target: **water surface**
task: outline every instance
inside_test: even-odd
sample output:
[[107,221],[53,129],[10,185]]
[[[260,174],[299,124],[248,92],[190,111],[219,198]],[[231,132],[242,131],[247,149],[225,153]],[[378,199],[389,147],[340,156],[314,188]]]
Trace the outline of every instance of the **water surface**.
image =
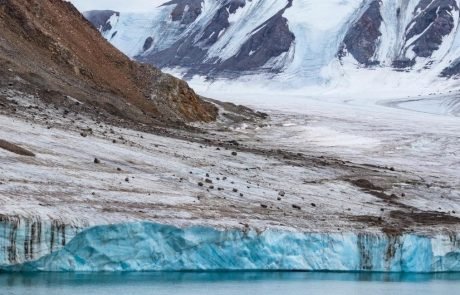
[[100,295],[131,294],[142,295],[146,294],[169,295],[197,295],[207,294],[220,295],[237,294],[264,295],[319,294],[323,295],[334,294],[369,294],[373,295],[394,294],[402,295],[411,294],[424,295],[422,294],[438,295],[453,294],[460,289],[460,274],[377,274],[343,273],[294,273],[260,272],[243,272],[225,273],[220,273],[72,273],[0,274],[0,294],[15,295],[55,295],[96,294]]

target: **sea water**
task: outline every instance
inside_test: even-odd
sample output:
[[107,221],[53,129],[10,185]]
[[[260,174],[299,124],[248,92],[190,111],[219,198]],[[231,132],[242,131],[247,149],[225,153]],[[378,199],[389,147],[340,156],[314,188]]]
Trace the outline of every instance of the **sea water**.
[[413,294],[421,295],[425,294],[436,295],[457,294],[460,290],[460,274],[414,274],[376,273],[331,273],[299,272],[214,272],[210,273],[200,272],[153,272],[151,273],[0,273],[0,294],[13,295],[56,295],[82,295],[95,294],[102,295],[131,294],[182,295],[209,294],[218,295],[237,294],[264,295],[319,294],[323,295],[334,294],[368,294],[377,295],[396,294],[400,295]]

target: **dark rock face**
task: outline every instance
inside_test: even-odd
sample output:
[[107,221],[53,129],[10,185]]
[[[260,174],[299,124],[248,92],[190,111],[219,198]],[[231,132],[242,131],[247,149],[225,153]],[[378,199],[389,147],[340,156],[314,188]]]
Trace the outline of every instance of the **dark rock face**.
[[136,59],[146,63],[155,65],[161,68],[166,67],[182,66],[191,68],[197,71],[199,68],[203,67],[202,62],[204,60],[207,51],[194,44],[197,32],[177,41],[168,48],[157,52],[152,52],[145,55],[136,56]]
[[355,23],[346,35],[338,54],[339,59],[349,53],[360,63],[367,66],[378,64],[378,61],[372,60],[378,47],[377,41],[381,35],[380,29],[383,19],[380,11],[381,5],[379,0],[374,0],[360,18]]
[[422,0],[416,8],[416,11],[423,11],[415,17],[408,27],[408,31],[406,33],[406,40],[409,40],[414,37],[419,36],[412,44],[406,44],[406,48],[413,45],[413,50],[418,57],[430,57],[436,49],[437,51],[442,43],[443,37],[451,33],[455,26],[454,21],[453,14],[458,12],[459,9],[455,0],[437,0],[433,1],[429,0]]
[[[392,66],[397,69],[405,69],[410,68],[415,65],[417,57],[430,58],[435,51],[439,49],[443,41],[443,38],[451,33],[455,27],[454,14],[459,13],[459,8],[455,0],[420,0],[414,11],[409,12],[413,17],[405,29],[405,32],[399,54],[393,57]],[[381,0],[374,0],[360,18],[355,23],[347,33],[337,56],[341,58],[349,53],[361,64],[367,66],[378,65],[379,61],[375,59],[375,54],[379,46],[380,28],[384,21],[381,14]],[[401,18],[402,11],[400,7],[396,11],[397,18]],[[431,66],[427,63],[426,67]]]
[[246,0],[231,0],[227,5],[230,14],[234,14],[238,9],[244,7],[246,4]]
[[457,59],[448,67],[443,70],[440,75],[442,77],[448,78],[452,77],[456,77],[456,78],[460,77],[460,59]]
[[415,61],[414,59],[404,58],[399,58],[401,59],[397,59],[392,62],[392,66],[396,69],[404,69],[409,68],[415,65]]
[[112,27],[110,23],[109,20],[113,15],[120,16],[120,13],[115,11],[109,10],[93,10],[95,11],[91,11],[85,12],[83,13],[86,19],[92,23],[99,31],[104,32],[109,31],[113,28]]
[[[279,56],[284,53],[288,52],[295,40],[295,36],[289,29],[287,19],[282,16],[284,11],[281,11],[259,27],[255,31],[251,38],[244,43],[239,53],[235,56],[225,61],[221,66],[223,70],[241,71],[250,70],[255,70],[266,64],[271,58]],[[271,70],[276,71],[276,69],[272,69]]]
[[209,24],[205,28],[199,41],[203,42],[205,46],[211,45],[217,42],[220,36],[230,25],[229,20],[230,14],[234,14],[238,8],[246,6],[245,0],[230,0],[225,5],[218,9],[216,13]]
[[[196,73],[206,73],[212,70],[214,61],[204,62],[207,52],[207,48],[216,42],[223,31],[228,28],[230,24],[228,20],[231,12],[235,12],[238,7],[244,7],[246,0],[230,0],[225,3],[216,13],[205,27],[201,31],[195,30],[177,41],[168,48],[160,51],[150,53],[146,55],[140,55],[135,58],[143,62],[155,65],[159,67],[168,67],[183,66],[191,69],[189,74],[192,75]],[[202,0],[189,0],[183,1],[179,0],[175,0],[166,3],[162,6],[172,5],[176,5],[171,15],[173,21],[179,21],[184,25],[194,22],[201,12],[201,8]],[[192,10],[198,12],[191,18],[185,16]],[[189,20],[184,22],[184,18]]]
[[152,47],[154,40],[152,37],[148,37],[145,41],[143,46],[143,50],[144,52],[148,50]]
[[225,30],[230,26],[229,19],[230,14],[226,5],[220,8],[215,15],[211,21],[205,29],[200,39],[205,45],[211,45],[216,43],[221,33]]
[[201,7],[203,0],[172,0],[162,5],[162,6],[177,5],[172,12],[171,17],[173,21],[180,21],[182,24],[187,25],[193,23],[198,17],[202,12],[202,7]]
[[[207,57],[208,48],[216,43],[226,32],[230,25],[229,19],[238,9],[246,6],[246,0],[225,0],[205,26],[191,31],[188,35],[179,40],[167,49],[135,57],[144,62],[161,67],[174,67],[178,66],[190,69],[188,75],[201,74],[211,77],[222,76],[228,76],[235,72],[245,72],[258,70],[271,59],[289,51],[295,39],[294,35],[289,29],[287,19],[283,17],[283,12],[293,4],[289,0],[287,6],[256,29],[251,36],[241,47],[239,53],[227,60],[211,59]],[[173,21],[180,21],[184,25],[185,14],[193,10],[194,5],[199,5],[201,14],[201,1],[195,0],[180,1],[174,0],[163,5],[176,5],[171,15]]]

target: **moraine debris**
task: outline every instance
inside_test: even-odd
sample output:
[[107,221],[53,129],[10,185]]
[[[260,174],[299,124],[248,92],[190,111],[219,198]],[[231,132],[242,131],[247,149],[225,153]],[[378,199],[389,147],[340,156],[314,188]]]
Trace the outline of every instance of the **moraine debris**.
[[35,157],[35,155],[34,153],[23,148],[17,145],[12,143],[5,140],[0,139],[0,148],[19,155],[26,156]]
[[297,205],[293,204],[292,206],[294,209],[301,210],[301,207]]

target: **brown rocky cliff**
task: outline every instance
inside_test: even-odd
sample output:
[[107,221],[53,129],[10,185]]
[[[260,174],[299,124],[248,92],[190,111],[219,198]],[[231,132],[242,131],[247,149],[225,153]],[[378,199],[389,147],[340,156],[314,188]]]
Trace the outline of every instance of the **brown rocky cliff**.
[[[5,68],[29,83],[36,93],[45,93],[45,96],[56,97],[69,95],[83,102],[118,116],[145,123],[157,121],[213,121],[217,112],[215,107],[201,100],[187,84],[150,66],[139,64],[131,60],[107,42],[91,24],[68,2],[60,0],[0,0],[0,64],[2,68],[0,75],[5,74]],[[54,102],[56,98],[43,97]]]

